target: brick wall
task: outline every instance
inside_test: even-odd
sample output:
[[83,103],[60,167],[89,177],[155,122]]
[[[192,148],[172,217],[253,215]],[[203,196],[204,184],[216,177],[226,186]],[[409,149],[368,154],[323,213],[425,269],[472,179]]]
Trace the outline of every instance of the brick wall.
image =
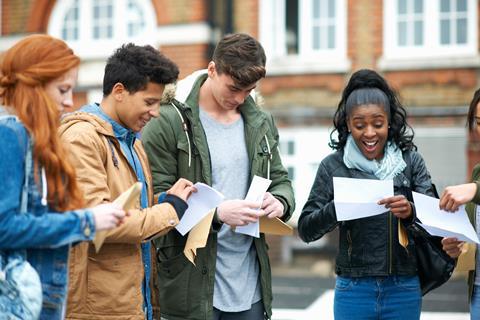
[[157,20],[159,25],[182,24],[186,23],[201,22],[207,20],[208,8],[205,0],[151,0],[156,10]]
[[160,49],[165,55],[173,60],[179,66],[180,72],[179,78],[182,79],[183,78],[192,72],[197,70],[206,68],[206,67],[210,59],[206,56],[206,52],[208,47],[206,44],[199,44],[197,45],[186,45],[166,46],[162,46]]
[[259,0],[234,0],[234,28],[235,32],[240,32],[249,34],[254,37],[258,38],[259,27],[258,26]]

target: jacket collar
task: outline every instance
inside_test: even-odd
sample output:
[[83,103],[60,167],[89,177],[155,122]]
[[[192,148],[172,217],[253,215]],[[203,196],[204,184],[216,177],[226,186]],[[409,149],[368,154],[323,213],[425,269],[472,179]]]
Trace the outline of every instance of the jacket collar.
[[[175,92],[175,100],[183,104],[184,108],[190,110],[195,118],[199,118],[199,111],[198,104],[200,88],[208,77],[207,70],[203,69],[195,72],[178,82]],[[255,100],[256,94],[254,91],[248,96],[243,104],[239,106],[239,110],[243,118],[246,125],[254,127],[259,127],[266,119],[265,113],[262,113]]]

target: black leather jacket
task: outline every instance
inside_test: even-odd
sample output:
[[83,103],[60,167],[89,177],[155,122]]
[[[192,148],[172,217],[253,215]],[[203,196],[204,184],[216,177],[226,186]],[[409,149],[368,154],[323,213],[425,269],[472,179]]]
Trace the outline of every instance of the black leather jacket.
[[[299,236],[306,242],[317,240],[338,226],[340,231],[339,242],[339,250],[336,261],[336,271],[338,275],[355,277],[366,276],[409,275],[417,274],[416,262],[413,239],[409,236],[409,244],[406,249],[398,243],[398,219],[389,212],[380,215],[348,221],[337,221],[333,198],[333,177],[342,177],[368,179],[377,179],[375,176],[355,169],[348,169],[343,162],[343,151],[338,151],[324,158],[320,165],[309,197],[302,211],[298,224]],[[409,190],[432,196],[434,196],[431,180],[423,159],[416,151],[407,151],[403,154],[407,164],[407,168],[394,178],[394,194],[403,194],[410,198]],[[405,227],[409,226],[415,218],[415,209],[411,220],[401,220]]]

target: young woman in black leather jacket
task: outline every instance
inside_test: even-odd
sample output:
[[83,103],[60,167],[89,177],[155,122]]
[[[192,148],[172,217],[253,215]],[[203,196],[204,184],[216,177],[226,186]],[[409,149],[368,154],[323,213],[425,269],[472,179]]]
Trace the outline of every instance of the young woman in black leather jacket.
[[[399,230],[404,230],[414,221],[415,215],[414,205],[406,198],[411,190],[433,196],[433,190],[429,174],[422,159],[413,143],[413,132],[406,121],[406,112],[393,91],[379,74],[371,70],[360,70],[353,74],[344,90],[334,118],[334,131],[331,136],[330,146],[337,151],[323,159],[320,165],[309,198],[304,207],[298,223],[299,236],[306,242],[315,241],[338,226],[340,231],[338,255],[336,261],[336,271],[337,275],[334,304],[335,319],[419,319],[421,307],[421,290],[417,274],[413,240],[409,239],[408,244],[399,242]],[[386,206],[386,212],[379,215],[346,221],[337,221],[334,203],[333,177],[386,180],[393,180],[394,196],[383,199],[378,203]]]

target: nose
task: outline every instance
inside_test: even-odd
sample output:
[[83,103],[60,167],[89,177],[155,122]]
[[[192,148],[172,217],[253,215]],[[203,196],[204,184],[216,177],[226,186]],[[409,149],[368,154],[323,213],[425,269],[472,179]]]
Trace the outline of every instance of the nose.
[[365,132],[364,131],[364,136],[369,137],[374,137],[376,134],[375,128],[372,127],[374,126],[367,126]]
[[65,108],[69,109],[73,108],[74,105],[73,100],[72,92],[71,91],[67,93],[64,100],[62,102],[62,107]]
[[242,104],[245,100],[245,99],[248,95],[248,93],[240,92],[239,92],[235,94],[234,98],[236,103],[238,104]]
[[149,115],[153,118],[157,118],[158,117],[160,112],[159,108],[154,108],[156,109],[153,109],[149,111]]

